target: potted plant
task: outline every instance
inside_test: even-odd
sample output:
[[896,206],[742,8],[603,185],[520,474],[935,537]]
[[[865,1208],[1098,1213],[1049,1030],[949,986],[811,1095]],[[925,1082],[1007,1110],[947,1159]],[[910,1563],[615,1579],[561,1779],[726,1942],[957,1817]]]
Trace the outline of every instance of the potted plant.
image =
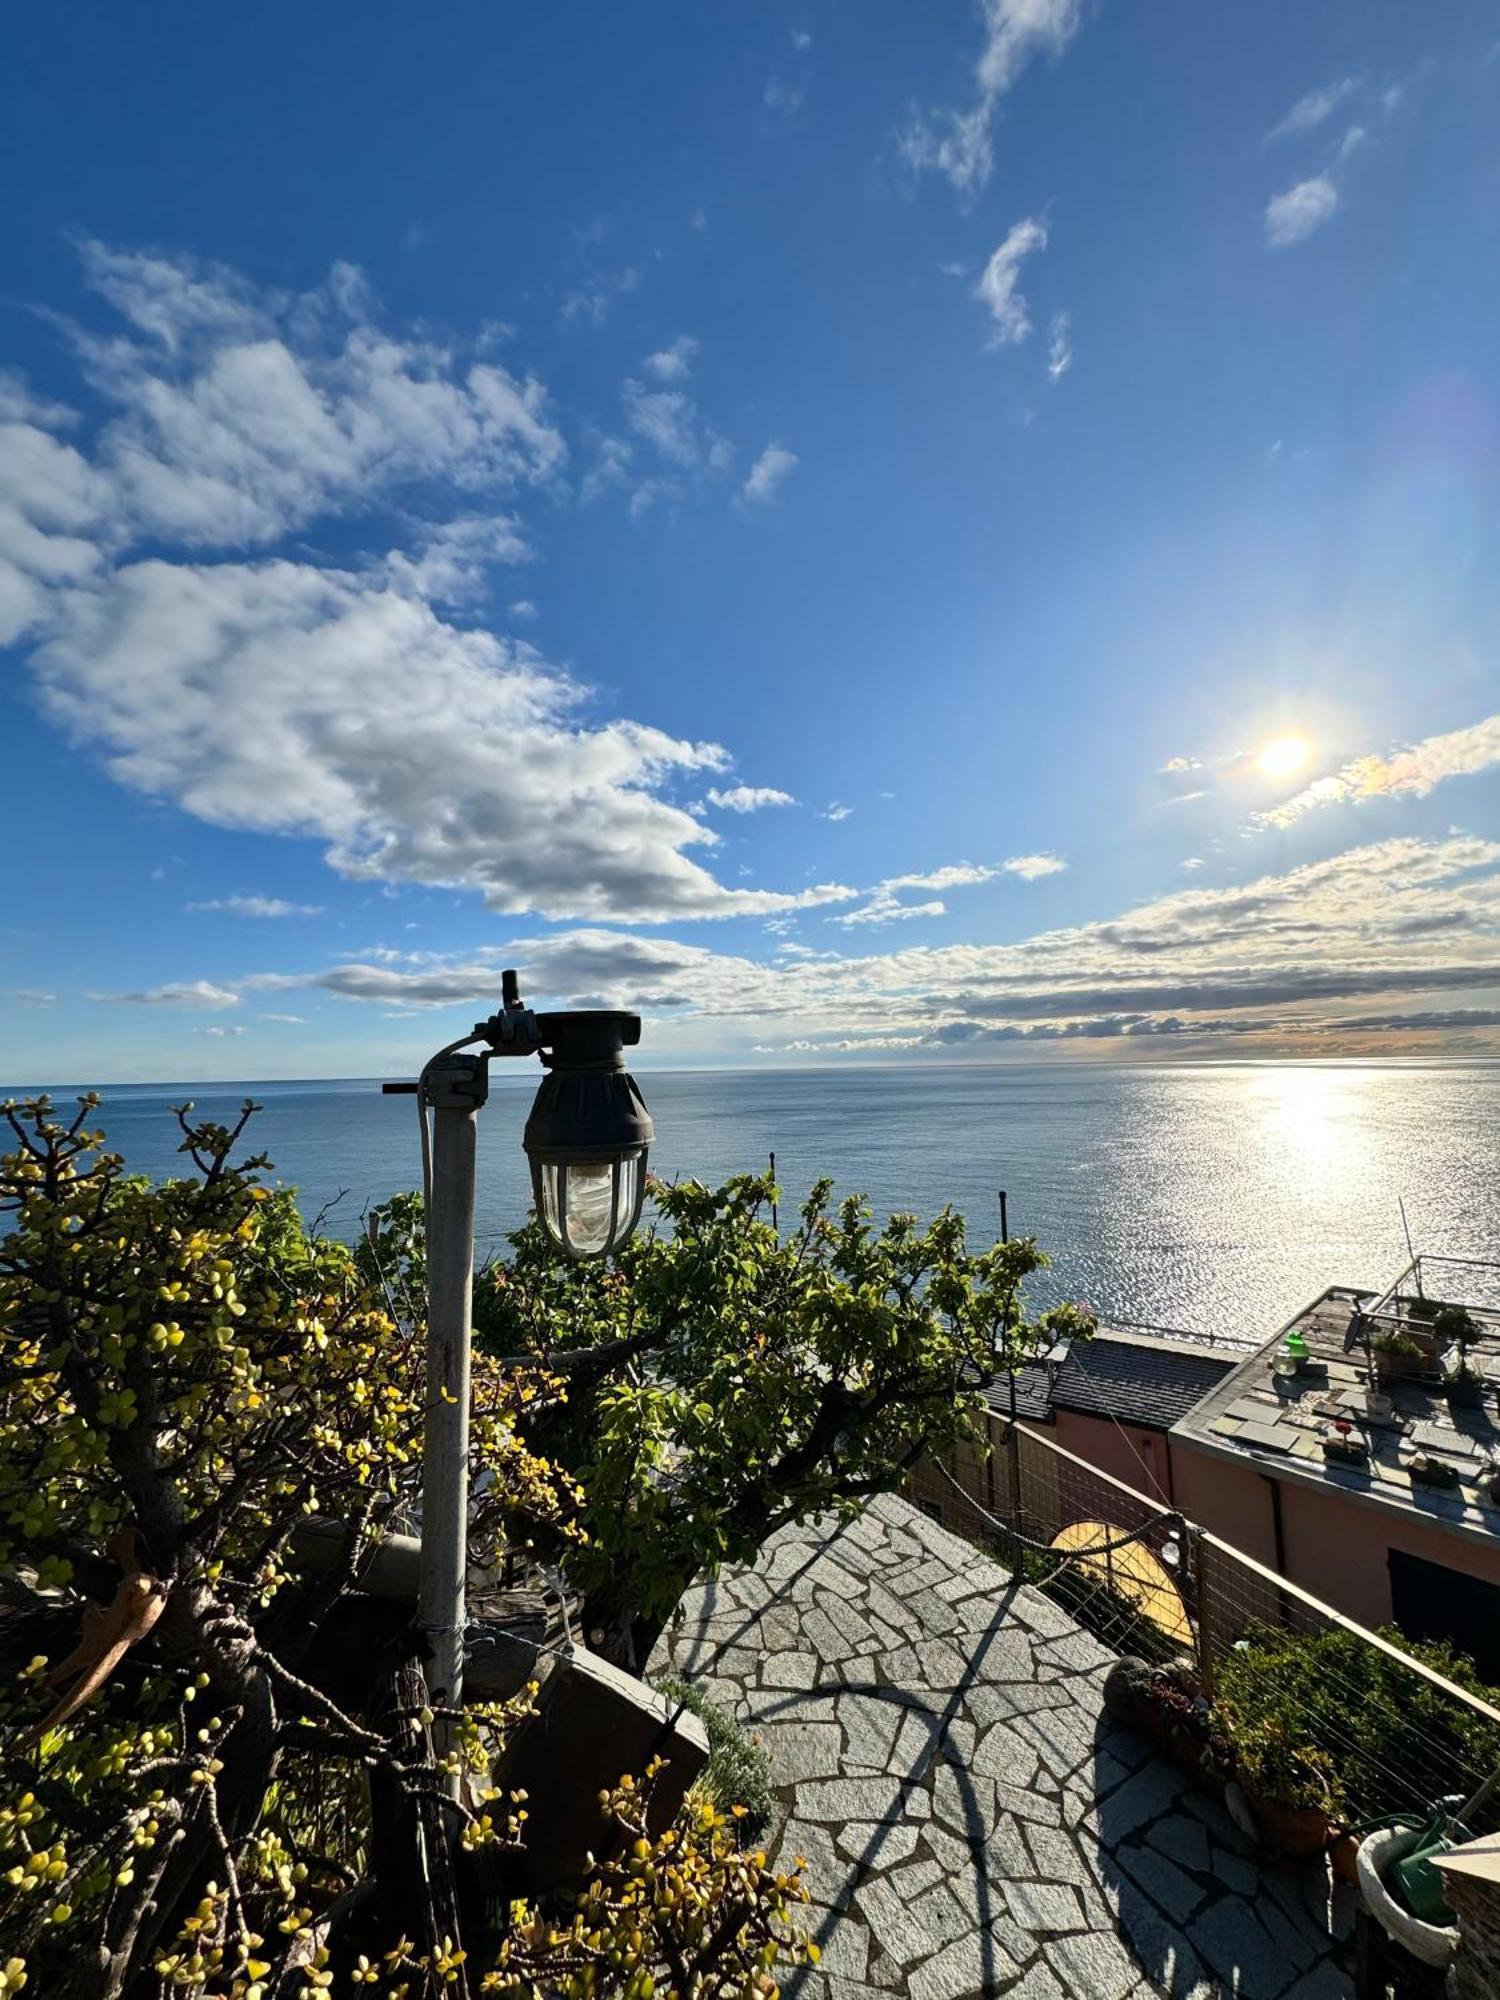
[[1343,1802],[1336,1768],[1327,1753],[1298,1738],[1279,1716],[1266,1714],[1252,1721],[1247,1719],[1230,1728],[1238,1781],[1248,1797],[1255,1823],[1265,1844],[1291,1861],[1308,1860],[1328,1848],[1334,1818],[1342,1811]]
[[1357,1468],[1368,1466],[1369,1452],[1366,1440],[1347,1419],[1337,1419],[1327,1426],[1322,1433],[1322,1448],[1325,1458],[1331,1462]]
[[1435,1338],[1446,1344],[1445,1365],[1445,1388],[1450,1404],[1456,1407],[1475,1408],[1482,1404],[1485,1385],[1484,1373],[1469,1361],[1470,1350],[1485,1330],[1464,1307],[1450,1305],[1442,1308],[1435,1317],[1433,1327]]
[[1369,1343],[1375,1380],[1381,1387],[1417,1374],[1430,1359],[1424,1344],[1403,1327],[1385,1327],[1373,1335]]
[[1406,1456],[1403,1462],[1411,1479],[1437,1489],[1453,1489],[1459,1485],[1459,1473],[1456,1466],[1434,1453],[1419,1448]]
[[1123,1655],[1112,1667],[1104,1682],[1103,1697],[1109,1712],[1147,1736],[1159,1750],[1213,1794],[1221,1796],[1227,1770],[1232,1763],[1232,1751],[1213,1708],[1204,1696],[1194,1664],[1186,1657],[1157,1667],[1132,1655]]

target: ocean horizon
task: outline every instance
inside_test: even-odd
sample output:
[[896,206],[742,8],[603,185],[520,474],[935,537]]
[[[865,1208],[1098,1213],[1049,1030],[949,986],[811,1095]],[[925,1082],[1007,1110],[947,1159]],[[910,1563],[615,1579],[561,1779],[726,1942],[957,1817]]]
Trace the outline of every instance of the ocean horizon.
[[[658,1128],[652,1170],[712,1182],[777,1161],[784,1223],[820,1175],[868,1198],[877,1217],[904,1209],[928,1218],[949,1202],[964,1213],[976,1243],[998,1234],[998,1191],[1007,1191],[1011,1233],[1036,1235],[1054,1263],[1031,1287],[1035,1304],[1079,1297],[1113,1320],[1165,1324],[1202,1334],[1265,1337],[1328,1284],[1384,1285],[1407,1258],[1401,1203],[1418,1250],[1500,1260],[1500,1208],[1492,1185],[1500,1124],[1500,1064],[1311,1061],[1130,1065],[1001,1062],[637,1071]],[[336,1235],[353,1236],[366,1207],[420,1181],[414,1099],[382,1095],[379,1078],[324,1078],[103,1085],[99,1123],[132,1169],[160,1178],[183,1168],[172,1105],[190,1096],[200,1114],[227,1121],[247,1096],[264,1105],[252,1126],[251,1149],[271,1155],[271,1183],[296,1187],[302,1211]],[[526,1215],[530,1188],[519,1138],[537,1067],[496,1064],[480,1131],[478,1252],[493,1256]],[[59,1103],[86,1086],[52,1087]]]

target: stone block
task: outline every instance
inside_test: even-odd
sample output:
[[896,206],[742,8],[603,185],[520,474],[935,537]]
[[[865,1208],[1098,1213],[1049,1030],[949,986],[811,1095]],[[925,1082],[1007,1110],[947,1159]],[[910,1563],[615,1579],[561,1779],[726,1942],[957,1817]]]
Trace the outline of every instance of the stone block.
[[763,1688],[810,1690],[817,1686],[819,1662],[813,1653],[799,1651],[784,1651],[771,1654],[763,1661],[760,1678]]
[[702,1723],[645,1683],[577,1647],[564,1654],[542,1688],[536,1713],[515,1731],[495,1778],[505,1790],[520,1789],[548,1802],[549,1812],[532,1815],[525,1861],[528,1893],[536,1896],[570,1884],[578,1877],[580,1857],[588,1850],[602,1858],[612,1851],[619,1835],[598,1804],[601,1791],[615,1786],[624,1774],[640,1774],[656,1755],[668,1759],[653,1795],[649,1818],[653,1831],[662,1831],[673,1819],[689,1786],[707,1761],[708,1745]]
[[1016,1976],[1019,1968],[989,1933],[969,1933],[920,1965],[910,1975],[907,1990],[912,2000],[969,2000],[969,1996],[997,1994]]
[[1081,2000],[1124,2000],[1140,1980],[1140,1968],[1125,1946],[1109,1934],[1081,1933],[1051,1941],[1044,1948],[1045,1960],[1067,1994]]
[[1019,1926],[1036,1936],[1072,1932],[1087,1928],[1084,1912],[1076,1891],[1067,1885],[1022,1880],[1004,1882],[1003,1891],[1012,1916]]
[[909,1858],[916,1850],[920,1831],[914,1824],[860,1821],[850,1823],[837,1830],[835,1838],[839,1851],[857,1865],[876,1872],[882,1872]]
[[753,1733],[761,1742],[769,1757],[773,1782],[778,1786],[800,1785],[809,1780],[835,1777],[841,1769],[843,1752],[842,1731],[838,1723],[793,1719],[763,1721],[754,1727]]

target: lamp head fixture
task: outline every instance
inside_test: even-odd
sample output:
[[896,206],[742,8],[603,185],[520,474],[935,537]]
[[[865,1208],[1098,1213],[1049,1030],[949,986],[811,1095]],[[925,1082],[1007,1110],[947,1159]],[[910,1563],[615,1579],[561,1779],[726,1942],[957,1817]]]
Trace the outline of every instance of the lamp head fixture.
[[552,1241],[574,1259],[599,1257],[623,1247],[637,1225],[645,1195],[647,1157],[655,1129],[639,1088],[625,1066],[624,1049],[640,1044],[641,1022],[637,1014],[610,1010],[569,1010],[536,1014],[521,1005],[515,972],[503,973],[501,1011],[478,1029],[496,1055],[537,1054],[546,1070],[525,1127],[523,1145],[529,1159],[537,1214]]

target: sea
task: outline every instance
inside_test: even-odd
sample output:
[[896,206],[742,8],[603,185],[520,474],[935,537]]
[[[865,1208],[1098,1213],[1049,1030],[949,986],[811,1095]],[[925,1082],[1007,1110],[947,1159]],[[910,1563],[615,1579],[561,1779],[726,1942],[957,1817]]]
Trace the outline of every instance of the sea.
[[[964,1213],[976,1245],[995,1240],[1003,1188],[1011,1234],[1035,1235],[1053,1262],[1029,1290],[1035,1304],[1078,1298],[1116,1324],[1158,1324],[1206,1335],[1263,1339],[1331,1283],[1383,1287],[1406,1262],[1408,1239],[1425,1255],[1500,1260],[1500,1067],[1330,1063],[1117,1067],[1057,1063],[655,1072],[640,1076],[656,1125],[653,1170],[712,1183],[776,1159],[784,1223],[818,1176],[866,1197],[878,1218],[905,1209],[927,1218],[950,1203]],[[297,1188],[302,1211],[332,1235],[354,1236],[366,1207],[421,1181],[415,1099],[383,1096],[378,1080],[109,1086],[99,1120],[132,1169],[158,1178],[184,1170],[172,1106],[191,1096],[200,1115],[228,1121],[248,1095],[260,1105],[250,1136],[275,1164],[270,1179]],[[519,1137],[537,1071],[496,1065],[479,1131],[478,1251],[494,1255],[525,1214],[530,1191]]]

